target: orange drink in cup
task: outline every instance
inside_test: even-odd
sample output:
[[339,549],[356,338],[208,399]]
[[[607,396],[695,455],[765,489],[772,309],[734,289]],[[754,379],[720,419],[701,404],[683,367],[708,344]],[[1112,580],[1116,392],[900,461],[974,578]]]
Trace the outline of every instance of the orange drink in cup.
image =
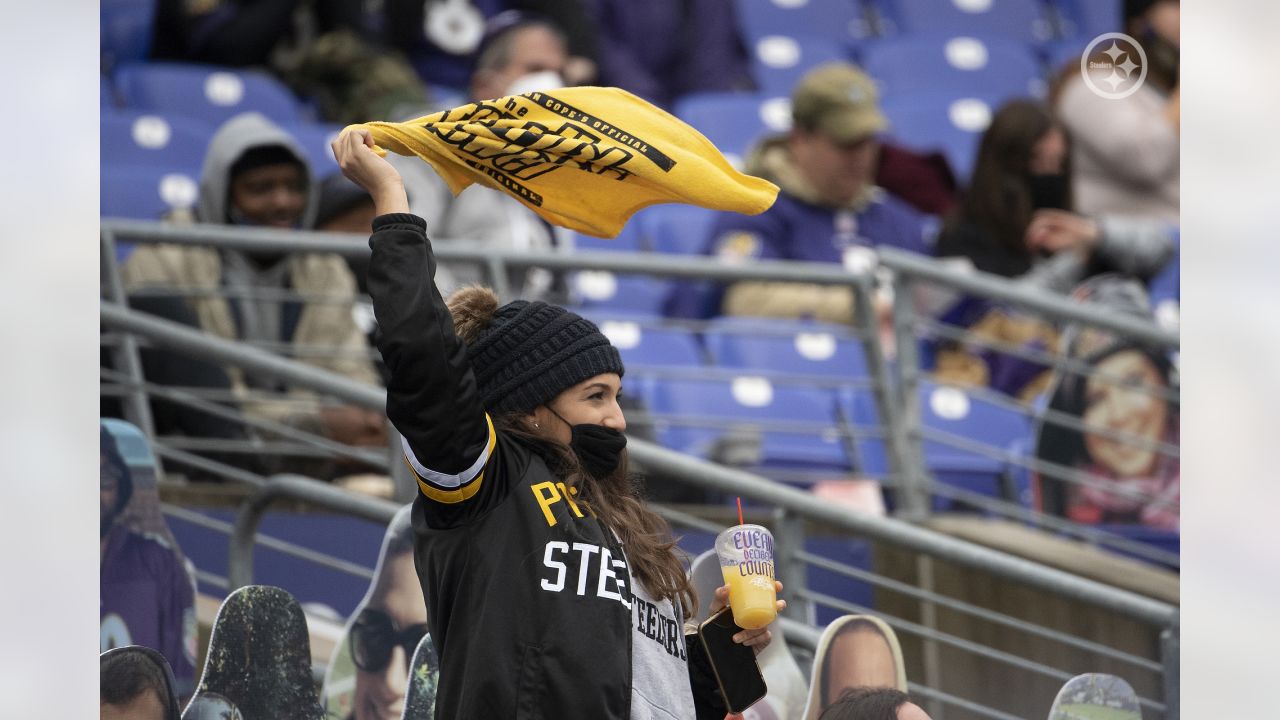
[[717,538],[715,546],[725,581],[730,590],[729,602],[735,623],[745,629],[760,629],[771,623],[776,616],[776,599],[773,538],[770,532],[760,525],[741,524],[724,530]]

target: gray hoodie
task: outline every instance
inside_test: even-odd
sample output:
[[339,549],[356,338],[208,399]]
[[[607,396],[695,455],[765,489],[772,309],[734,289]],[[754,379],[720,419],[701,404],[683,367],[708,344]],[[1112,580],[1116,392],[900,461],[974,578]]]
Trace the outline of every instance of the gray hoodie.
[[247,112],[235,116],[223,124],[212,137],[204,161],[200,181],[197,217],[202,222],[228,224],[228,200],[231,168],[239,158],[251,149],[268,146],[284,146],[305,169],[307,181],[307,198],[300,227],[307,230],[313,227],[318,205],[318,188],[313,178],[311,166],[300,144],[286,131],[258,112]]

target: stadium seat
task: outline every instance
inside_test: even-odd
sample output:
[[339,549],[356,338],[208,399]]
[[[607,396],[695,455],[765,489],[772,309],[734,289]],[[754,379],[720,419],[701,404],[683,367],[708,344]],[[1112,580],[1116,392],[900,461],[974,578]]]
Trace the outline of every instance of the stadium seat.
[[222,603],[211,631],[206,662],[193,703],[205,695],[230,703],[244,718],[276,718],[298,720],[318,720],[327,717],[317,698],[312,672],[307,620],[299,603],[291,594],[277,587],[250,585],[234,591]]
[[570,278],[570,294],[573,305],[577,308],[585,310],[620,310],[659,313],[671,288],[671,282],[646,276],[622,275],[603,270],[577,271]]
[[103,165],[111,166],[126,165],[149,166],[198,175],[213,130],[205,124],[183,116],[165,116],[157,114],[105,110],[100,114],[101,144],[100,158]]
[[902,144],[920,151],[942,150],[960,181],[966,182],[970,174],[981,136],[1004,98],[997,96],[965,93],[958,90],[906,94],[884,99],[882,109],[890,123],[888,134]]
[[[1003,453],[1017,441],[1031,437],[1031,423],[1021,411],[999,405],[957,388],[924,381],[919,387],[920,414],[924,436],[922,443],[925,464],[938,482],[995,498],[1003,496],[1001,480],[1006,464],[1003,460],[957,446],[966,441]],[[955,503],[941,496],[933,502],[936,510],[948,509]],[[956,441],[942,436],[955,436]]]
[[[1137,524],[1102,524],[1095,526],[1098,530],[1151,546],[1156,549],[1169,553],[1176,557],[1180,552],[1180,531],[1153,527]],[[1149,562],[1153,561],[1146,556],[1133,554],[1117,548],[1107,548],[1112,552],[1137,558]]]
[[214,66],[180,63],[130,63],[119,68],[113,76],[127,109],[189,116],[216,126],[233,116],[246,111],[256,111],[279,123],[289,126],[298,124],[303,120],[297,100],[281,82],[265,72],[233,70]]
[[615,238],[600,238],[576,232],[572,233],[572,246],[575,251],[595,252],[599,251],[608,252],[641,252],[646,249],[642,242],[642,233],[640,229],[640,217],[638,213],[630,219]]
[[837,390],[837,397],[841,426],[855,437],[853,445],[856,454],[854,465],[860,474],[871,478],[884,479],[891,470],[887,446],[882,430],[883,426],[872,390],[863,387],[845,386]]
[[764,136],[788,131],[791,124],[789,90],[773,97],[748,93],[703,93],[688,95],[675,103],[674,114],[698,130],[720,150],[734,166],[741,168],[753,145]]
[[198,199],[198,183],[195,175],[180,170],[174,171],[150,165],[108,165],[101,167],[100,212],[103,217],[118,217],[151,220],[159,219],[174,210],[190,210],[196,206]]
[[883,99],[910,93],[944,90],[1002,96],[1022,96],[1043,97],[1046,89],[1039,60],[1025,44],[997,36],[976,36],[927,34],[884,39],[868,45],[863,52],[863,69],[877,81]]
[[109,78],[105,74],[100,76],[100,108],[103,112],[107,112],[113,109],[117,106],[117,100],[115,96],[115,92]]
[[1079,37],[1072,37],[1053,41],[1046,44],[1040,50],[1049,77],[1054,78],[1069,70],[1078,71],[1083,53],[1089,43],[1089,38]]
[[100,4],[100,47],[102,68],[108,71],[121,63],[145,60],[150,51],[154,16],[156,4],[155,0],[102,0]]
[[588,315],[618,350],[628,370],[647,367],[698,367],[703,365],[703,354],[696,335],[691,331],[659,326],[660,320],[648,322],[623,316],[601,317]]
[[1176,330],[1180,323],[1180,248],[1160,273],[1150,280],[1149,287],[1149,298],[1153,314],[1157,322],[1164,327]]
[[880,14],[886,34],[943,33],[965,35],[1001,36],[1026,43],[1041,43],[1053,38],[1053,26],[1045,15],[1041,0],[871,0],[871,4]]
[[749,49],[753,73],[761,93],[772,96],[788,96],[801,77],[817,66],[830,61],[848,61],[853,57],[846,46],[822,37],[795,35],[772,34],[752,40]]
[[862,342],[849,336],[848,327],[823,323],[752,318],[719,318],[704,332],[704,340],[713,362],[722,367],[746,370],[819,376],[846,381],[867,377],[868,373]]
[[[702,457],[730,462],[735,460],[722,456],[722,443],[740,438],[752,447],[747,453],[752,463],[764,468],[809,469],[846,471],[850,466],[849,457],[836,429],[833,393],[818,388],[776,384],[764,377],[744,375],[725,379],[680,379],[646,378],[639,388],[645,405],[656,421],[655,430],[660,443],[669,448]],[[780,423],[804,423],[808,427],[785,431],[776,426]],[[754,446],[758,439],[758,455]]]
[[737,12],[744,39],[750,44],[764,37],[781,34],[785,35],[819,37],[851,47],[871,34],[871,29],[859,0],[821,0],[808,2],[792,0],[737,0]]
[[1081,40],[1081,48],[1092,38],[1108,32],[1123,32],[1122,0],[1051,0],[1051,5],[1056,9],[1060,22],[1060,36],[1067,38],[1077,38]]
[[286,128],[298,141],[311,164],[312,173],[315,178],[321,179],[340,170],[334,157],[330,144],[342,129],[341,126],[318,123],[303,123],[294,127]]
[[702,253],[716,212],[705,208],[681,204],[664,204],[645,209],[641,218],[640,230],[647,240],[648,244],[655,252],[671,254],[698,255]]

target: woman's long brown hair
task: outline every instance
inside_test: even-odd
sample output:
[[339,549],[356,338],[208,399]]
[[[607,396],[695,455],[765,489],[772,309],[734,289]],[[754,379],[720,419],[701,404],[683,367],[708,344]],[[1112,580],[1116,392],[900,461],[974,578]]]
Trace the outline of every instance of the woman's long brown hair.
[[[653,596],[681,604],[684,618],[691,617],[698,604],[668,523],[647,507],[642,494],[640,478],[629,473],[625,449],[617,468],[605,478],[596,478],[584,469],[571,448],[562,443],[549,439],[534,426],[531,415],[515,413],[494,417],[495,426],[498,430],[543,446],[551,455],[549,465],[569,486],[579,489],[574,501],[586,507],[609,529],[616,533],[624,547],[628,563],[634,575]],[[448,303],[457,335],[469,345],[489,323],[498,306],[497,296],[488,288],[473,286],[460,289],[449,298]]]
[[[972,177],[961,201],[948,220],[949,224],[968,222],[982,228],[1001,245],[1016,255],[1030,256],[1024,237],[1034,211],[1030,187],[1030,163],[1033,146],[1053,128],[1066,132],[1043,104],[1027,100],[1015,100],[1004,105],[996,113],[981,139]],[[1063,168],[1068,180],[1067,207],[1073,206],[1070,195],[1071,159],[1069,150]]]

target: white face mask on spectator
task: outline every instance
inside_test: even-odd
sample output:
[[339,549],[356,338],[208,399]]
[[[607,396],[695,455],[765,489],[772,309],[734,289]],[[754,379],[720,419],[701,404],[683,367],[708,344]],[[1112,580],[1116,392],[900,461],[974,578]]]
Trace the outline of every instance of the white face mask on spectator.
[[565,86],[564,78],[557,72],[552,69],[524,75],[514,80],[507,88],[506,95],[518,95],[538,91],[546,91],[558,89]]

